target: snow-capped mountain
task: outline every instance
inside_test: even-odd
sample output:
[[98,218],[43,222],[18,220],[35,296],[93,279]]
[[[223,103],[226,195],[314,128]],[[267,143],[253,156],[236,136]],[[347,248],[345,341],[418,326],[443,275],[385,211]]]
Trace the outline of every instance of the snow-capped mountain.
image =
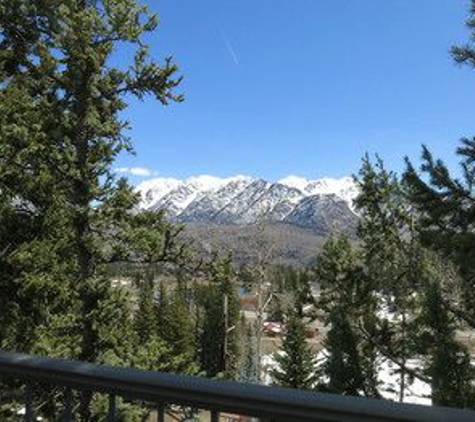
[[345,177],[338,179],[325,178],[317,180],[309,180],[297,176],[291,175],[279,181],[279,183],[298,189],[306,194],[311,196],[316,195],[333,195],[344,200],[349,205],[352,210],[354,209],[353,202],[358,194],[357,186],[352,177]]
[[182,180],[167,178],[157,178],[140,183],[136,188],[142,198],[140,205],[141,209],[156,210],[165,209],[173,220],[190,223],[247,224],[259,221],[282,222],[310,229],[320,233],[335,231],[344,231],[353,230],[358,216],[354,213],[353,201],[357,195],[357,187],[352,178],[309,180],[296,176],[289,176],[277,182],[272,182],[241,175],[228,178],[223,178],[204,175]]

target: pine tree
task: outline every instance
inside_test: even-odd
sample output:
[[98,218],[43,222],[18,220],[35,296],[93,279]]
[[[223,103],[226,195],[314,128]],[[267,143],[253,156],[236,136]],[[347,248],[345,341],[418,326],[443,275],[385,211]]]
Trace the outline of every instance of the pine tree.
[[195,346],[193,332],[194,325],[186,304],[184,297],[179,293],[174,293],[169,299],[169,303],[166,307],[160,327],[160,335],[170,346],[176,355],[180,355],[191,362],[193,361],[195,354]]
[[[462,277],[458,288],[461,292],[458,306],[454,306],[448,301],[444,301],[451,312],[474,328],[475,324],[475,270],[473,264],[475,257],[475,194],[474,190],[475,182],[475,138],[463,138],[459,147],[456,152],[460,160],[460,177],[454,177],[442,160],[434,158],[426,145],[422,149],[422,162],[419,173],[410,161],[406,158],[407,167],[404,176],[410,198],[420,216],[418,223],[418,229],[422,243],[453,261],[459,270]],[[453,47],[452,51],[454,60],[459,63],[475,69],[475,49],[472,38],[475,34],[475,1],[472,0],[470,12],[466,24],[472,35],[470,42],[464,45]]]
[[325,244],[322,251],[317,260],[315,271],[316,278],[321,290],[321,296],[318,304],[325,312],[325,322],[330,328],[325,341],[325,359],[320,365],[322,375],[327,381],[318,388],[343,394],[377,396],[376,385],[376,368],[373,354],[363,355],[363,350],[367,351],[367,346],[359,333],[357,324],[361,317],[364,307],[361,298],[364,277],[359,262],[358,255],[345,236],[330,238]]
[[275,385],[286,387],[302,389],[311,389],[315,386],[316,380],[316,369],[314,356],[307,342],[305,325],[298,315],[293,314],[288,317],[286,323],[285,334],[282,346],[282,353],[276,353],[274,356],[278,367],[271,372],[272,379]]
[[360,354],[358,350],[358,340],[348,320],[348,316],[342,307],[335,307],[330,312],[328,321],[330,328],[324,343],[326,353],[328,356],[322,366],[322,372],[328,379],[327,383],[323,386],[324,391],[340,394],[349,395],[363,395],[365,392],[365,385],[364,374],[360,360]]
[[167,328],[168,318],[170,303],[169,298],[168,291],[164,282],[162,281],[159,285],[159,291],[156,309],[157,313],[157,332],[159,336],[163,338],[166,334],[164,333]]
[[475,195],[473,191],[475,180],[475,141],[465,139],[457,152],[461,158],[462,174],[462,179],[454,179],[443,162],[435,159],[427,148],[423,148],[423,163],[421,167],[422,172],[428,175],[428,181],[418,174],[411,163],[407,160],[407,168],[404,175],[410,197],[420,216],[418,220],[418,231],[423,244],[452,260],[459,270],[462,277],[460,287],[460,304],[457,308],[447,302],[446,306],[450,307],[452,312],[456,314],[472,327],[475,327],[475,302],[474,285],[475,275],[472,263],[475,258],[475,244],[473,208],[475,207]]
[[275,322],[283,323],[285,319],[285,312],[281,297],[282,293],[278,292],[280,293],[275,293],[269,305],[269,311],[267,317],[268,321]]
[[[61,253],[56,237],[61,234],[64,217],[58,210],[60,203],[57,197],[58,188],[50,162],[58,163],[54,153],[50,148],[44,133],[55,124],[56,103],[46,98],[51,91],[51,84],[40,76],[33,78],[23,71],[40,35],[31,5],[26,2],[4,2],[0,3],[0,138],[0,265],[1,269],[0,286],[2,293],[0,300],[0,348],[30,352],[38,338],[38,327],[47,323],[47,315],[66,313],[71,304],[68,293],[69,282],[63,273],[71,268],[67,264],[59,262]],[[44,62],[37,66],[44,70]],[[43,9],[43,4],[37,7]]]
[[[458,322],[475,329],[475,274],[473,264],[475,257],[475,191],[475,138],[463,138],[456,152],[460,160],[460,176],[455,178],[442,160],[434,158],[427,146],[422,147],[422,162],[419,173],[407,157],[404,180],[410,200],[418,214],[417,229],[421,243],[452,262],[460,276],[442,280],[437,283],[431,282],[426,288],[424,307],[425,338],[437,339],[435,343],[426,342],[431,357],[427,373],[432,377],[433,397],[434,402],[457,406],[472,406],[470,398],[469,379],[474,377],[468,356],[454,339],[453,332]],[[473,37],[475,33],[475,1],[472,1],[469,17],[466,24],[472,34],[472,38],[467,45],[452,47],[454,61],[475,68]]]
[[325,243],[319,256],[314,270],[317,282],[320,286],[321,294],[318,304],[321,308],[329,313],[333,307],[338,306],[342,307],[351,311],[357,304],[358,294],[361,283],[361,269],[358,262],[358,257],[349,240],[345,235],[330,237]]
[[444,306],[440,289],[434,281],[426,285],[422,311],[419,322],[422,326],[421,338],[419,342],[423,351],[429,355],[424,370],[431,380],[433,405],[438,405],[458,407],[473,407],[475,392],[472,381],[475,373],[470,361],[470,356],[467,352],[455,339],[455,331],[454,324]]
[[[14,278],[2,276],[1,284],[6,285],[5,306],[21,317],[12,327],[2,331],[0,340],[13,349],[34,350],[41,331],[41,342],[37,345],[43,352],[91,362],[125,360],[134,353],[126,340],[131,334],[130,308],[126,293],[113,286],[105,273],[111,261],[130,257],[136,245],[128,242],[127,235],[141,217],[131,213],[139,200],[125,180],[116,181],[111,166],[120,152],[133,150],[124,132],[129,125],[119,117],[126,107],[125,98],[130,95],[142,98],[148,95],[165,104],[182,99],[173,92],[180,80],[173,77],[177,69],[169,58],[162,66],[149,59],[143,36],[156,28],[158,19],[136,0],[80,0],[41,2],[0,0],[1,51],[0,56],[0,169],[0,186],[3,223],[7,222],[4,247],[8,249],[1,265],[12,268]],[[116,67],[110,57],[121,43],[128,43],[136,58],[130,66]],[[21,219],[34,230],[19,243],[8,240],[17,235]],[[85,421],[91,418],[90,394],[84,393],[80,412]],[[30,325],[28,337],[19,336],[21,325]]]
[[237,375],[237,364],[240,351],[238,334],[239,316],[239,303],[237,295],[236,277],[232,265],[231,257],[223,258],[215,256],[208,267],[209,281],[210,283],[204,294],[203,302],[204,310],[203,328],[200,341],[201,361],[202,366],[208,376],[213,377],[220,375],[232,379]]
[[284,273],[284,284],[290,287],[293,293],[294,305],[298,315],[301,319],[310,315],[307,315],[304,309],[307,305],[314,305],[315,301],[311,292],[309,276],[306,270],[289,267]]
[[[445,304],[453,301],[453,294],[446,294],[457,278],[451,275],[439,264],[440,258],[423,247],[420,241],[425,242],[419,231],[425,226],[420,213],[415,213],[412,204],[414,192],[407,177],[405,186],[378,161],[375,168],[366,157],[360,176],[361,193],[357,200],[362,216],[358,234],[363,241],[362,249],[367,271],[368,288],[376,293],[377,307],[382,307],[398,318],[379,317],[373,320],[370,329],[365,330],[367,337],[380,353],[398,365],[400,377],[399,400],[403,400],[407,385],[412,376],[432,384],[434,402],[447,405],[467,405],[470,396],[469,379],[473,376],[468,357],[455,339],[453,324],[446,313]],[[424,363],[424,371],[407,368],[408,358],[419,356]],[[421,290],[426,293],[421,299]],[[442,285],[446,290],[442,296]],[[409,191],[404,190],[409,184]]]
[[134,319],[134,327],[141,343],[144,343],[148,341],[157,334],[157,327],[158,323],[157,318],[157,313],[154,295],[154,290],[153,285],[147,281],[143,281],[139,283],[138,302],[138,307]]
[[415,222],[417,218],[401,183],[395,174],[386,169],[382,160],[378,157],[374,165],[366,155],[359,176],[360,193],[356,202],[361,214],[358,230],[358,235],[362,243],[362,254],[366,269],[365,284],[367,308],[365,312],[367,320],[365,330],[366,337],[372,339],[379,353],[397,363],[399,378],[399,400],[404,401],[405,392],[411,379],[407,369],[407,363],[414,353],[412,345],[416,337],[412,325],[414,317],[417,313],[418,297],[423,276],[422,259],[423,251],[415,233]]

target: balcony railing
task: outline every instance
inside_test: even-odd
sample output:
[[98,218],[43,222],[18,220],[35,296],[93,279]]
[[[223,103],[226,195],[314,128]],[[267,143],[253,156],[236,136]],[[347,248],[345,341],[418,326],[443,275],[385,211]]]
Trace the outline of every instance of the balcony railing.
[[274,422],[293,421],[449,421],[475,421],[475,412],[466,410],[395,403],[390,401],[361,398],[245,384],[125,368],[114,367],[71,361],[0,352],[0,376],[18,379],[27,386],[25,390],[24,419],[29,422],[34,420],[35,397],[31,385],[38,383],[50,385],[64,389],[65,400],[62,413],[55,420],[72,421],[74,405],[72,391],[86,391],[103,393],[109,396],[108,421],[115,421],[117,416],[116,397],[122,397],[128,400],[137,400],[150,403],[157,409],[158,421],[163,421],[165,405],[180,405],[210,411],[212,422],[220,421],[220,412],[251,416]]

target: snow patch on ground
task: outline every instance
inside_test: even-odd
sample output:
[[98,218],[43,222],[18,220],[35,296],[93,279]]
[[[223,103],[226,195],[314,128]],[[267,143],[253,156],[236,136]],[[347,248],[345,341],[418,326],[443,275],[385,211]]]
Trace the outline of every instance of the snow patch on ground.
[[[388,360],[384,360],[380,365],[378,376],[381,383],[380,392],[384,398],[391,400],[398,401],[399,399],[399,390],[400,376],[397,371],[399,366]],[[406,381],[407,385],[405,392],[404,402],[409,403],[425,405],[432,405],[431,394],[431,386],[423,381],[416,378],[410,379],[410,377],[406,376]],[[407,367],[416,370],[420,368],[421,364],[420,360],[413,359],[408,362]]]
[[[379,390],[382,396],[386,399],[395,401],[399,401],[399,390],[400,376],[398,372],[398,365],[382,357],[379,364],[378,377],[380,384]],[[431,396],[431,388],[429,384],[415,378],[411,379],[406,375],[406,385],[405,394],[403,402],[408,403],[424,405],[432,405]],[[273,380],[270,374],[273,370],[278,369],[278,364],[275,359],[275,354],[263,355],[261,362],[262,366],[262,380],[265,385],[271,385]],[[408,362],[408,368],[418,370],[422,363],[417,359],[413,359]],[[317,362],[323,362],[326,354],[325,350],[320,350],[316,357]],[[282,351],[277,353],[282,355]]]

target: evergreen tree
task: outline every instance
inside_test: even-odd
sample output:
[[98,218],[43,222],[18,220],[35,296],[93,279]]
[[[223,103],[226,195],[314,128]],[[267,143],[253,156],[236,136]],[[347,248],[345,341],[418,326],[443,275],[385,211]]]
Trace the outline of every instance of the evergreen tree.
[[271,299],[269,303],[269,318],[273,321],[283,322],[284,314],[290,309],[294,309],[301,318],[307,317],[313,320],[315,316],[312,311],[305,310],[308,305],[315,305],[315,299],[312,294],[310,282],[310,275],[308,269],[288,266],[276,266],[271,272],[271,276],[270,281],[272,286]]
[[364,329],[367,337],[372,339],[380,354],[398,363],[399,382],[399,400],[403,402],[406,388],[411,379],[407,371],[407,362],[413,353],[414,331],[411,327],[416,312],[418,294],[422,277],[421,257],[423,252],[415,236],[414,223],[416,217],[403,188],[395,174],[387,170],[379,156],[374,165],[366,155],[359,176],[360,193],[355,202],[362,215],[358,227],[358,235],[362,242],[362,255],[366,269],[365,284],[366,304],[364,314]]
[[335,304],[350,309],[355,304],[360,280],[355,275],[359,268],[358,263],[358,257],[349,240],[346,236],[340,236],[332,236],[326,241],[319,256],[318,257],[314,272],[321,291],[321,296],[318,305],[322,307],[325,311],[330,311]]
[[164,337],[168,321],[169,308],[170,306],[168,294],[166,286],[164,282],[159,283],[159,293],[157,307],[157,332],[160,337]]
[[[452,262],[461,277],[452,277],[436,282],[432,281],[426,286],[422,321],[425,325],[424,343],[430,352],[430,359],[427,373],[432,377],[433,402],[456,406],[473,406],[473,392],[469,387],[473,372],[468,355],[454,339],[454,330],[458,323],[475,328],[475,274],[473,263],[475,256],[475,165],[475,138],[463,138],[456,152],[460,160],[460,176],[455,178],[442,160],[434,158],[427,146],[422,147],[422,162],[419,173],[407,157],[404,180],[408,195],[418,214],[417,230],[421,243]],[[472,34],[470,43],[452,48],[454,61],[475,68],[473,37],[475,33],[475,1],[472,0],[470,14],[466,24]]]
[[422,172],[428,175],[428,181],[418,174],[411,163],[407,160],[407,169],[404,175],[410,197],[420,216],[417,222],[418,232],[422,243],[452,260],[459,270],[462,277],[459,288],[460,292],[460,304],[456,308],[446,301],[446,305],[455,314],[471,326],[475,328],[475,274],[472,263],[475,258],[475,221],[473,210],[475,206],[475,195],[473,191],[475,180],[475,141],[465,139],[457,152],[461,156],[462,179],[454,179],[443,162],[435,159],[427,148],[423,148],[423,163],[421,167]]
[[281,297],[282,293],[275,293],[270,303],[269,307],[269,311],[267,317],[268,321],[275,322],[283,323],[285,319],[285,312]]
[[426,253],[424,264],[427,268],[420,313],[416,319],[415,324],[418,335],[416,345],[418,353],[424,356],[424,375],[427,376],[432,388],[432,400],[433,404],[458,407],[473,407],[473,401],[475,397],[475,390],[473,386],[474,368],[470,360],[470,356],[466,350],[456,339],[456,329],[459,321],[445,308],[441,286],[449,279],[455,276],[453,266],[444,262],[433,253]]
[[[446,293],[458,278],[451,275],[439,264],[440,258],[423,248],[418,239],[425,240],[419,234],[421,214],[413,211],[411,186],[408,193],[395,176],[386,170],[379,159],[375,168],[366,157],[360,176],[361,193],[357,200],[362,216],[358,234],[363,241],[362,247],[367,273],[368,288],[376,293],[376,307],[385,311],[383,315],[373,320],[369,328],[364,329],[366,336],[381,354],[397,364],[400,377],[399,399],[403,401],[406,387],[411,378],[416,377],[432,385],[434,403],[448,405],[467,405],[470,396],[469,379],[473,375],[468,357],[454,338],[454,327],[443,306],[453,300],[453,294]],[[422,372],[408,368],[407,363],[410,357],[421,357],[425,368]],[[421,299],[421,291],[426,292]],[[442,286],[446,291],[442,295]]]
[[365,385],[364,374],[360,360],[360,354],[358,350],[358,339],[348,320],[348,316],[342,307],[334,307],[330,312],[328,321],[330,328],[324,343],[327,357],[322,366],[322,372],[328,379],[327,383],[323,386],[323,390],[334,393],[348,395],[363,395],[365,392]]
[[[443,298],[446,307],[454,314],[461,318],[473,328],[475,327],[475,270],[473,264],[475,257],[475,194],[474,190],[475,182],[475,138],[462,138],[460,147],[455,151],[460,159],[460,176],[455,178],[441,159],[435,159],[427,147],[423,145],[422,154],[421,175],[406,157],[407,167],[404,176],[410,197],[419,215],[418,226],[418,231],[423,244],[451,259],[456,265],[462,277],[457,290],[460,290],[459,305],[455,306]],[[464,45],[453,47],[452,51],[454,60],[458,63],[475,68],[475,51],[473,40],[475,33],[475,2],[472,0],[472,4],[466,24],[472,35],[470,42]]]
[[139,283],[138,300],[138,308],[136,312],[134,320],[135,330],[141,343],[144,343],[148,341],[157,334],[157,326],[158,326],[156,305],[155,302],[153,285],[146,281]]
[[377,384],[375,356],[359,333],[359,321],[364,317],[366,304],[364,300],[368,297],[365,293],[364,274],[360,264],[358,255],[347,238],[343,236],[330,238],[325,244],[322,251],[317,260],[315,271],[316,279],[320,286],[321,294],[318,304],[325,312],[325,321],[330,327],[325,343],[327,348],[324,362],[321,364],[322,374],[328,381],[326,386],[319,387],[344,394],[363,394],[369,396],[377,396]]
[[292,313],[288,318],[286,322],[285,334],[282,347],[282,354],[276,353],[274,357],[278,367],[271,372],[272,379],[275,385],[286,387],[302,389],[311,389],[315,386],[316,380],[316,369],[314,356],[307,342],[305,325],[298,315]]
[[[71,265],[61,261],[62,245],[57,243],[58,235],[63,235],[64,215],[57,209],[62,204],[58,197],[59,188],[50,162],[58,163],[54,152],[49,146],[50,141],[44,134],[55,125],[56,102],[47,100],[51,90],[50,83],[39,75],[34,78],[25,72],[25,65],[34,51],[40,32],[32,5],[27,2],[1,1],[0,6],[0,209],[0,289],[2,293],[0,300],[0,348],[30,352],[38,338],[38,327],[49,323],[49,315],[65,314],[70,307],[69,282],[64,273],[72,269]],[[45,63],[38,63],[39,70],[44,70]],[[37,5],[38,9],[43,10],[45,5]]]
[[202,366],[208,376],[213,377],[220,375],[230,379],[236,376],[239,348],[238,328],[239,320],[239,304],[237,293],[236,278],[232,266],[231,257],[223,258],[215,257],[208,267],[209,280],[210,284],[205,291],[203,300],[204,310],[203,328],[200,341],[201,361]]
[[305,312],[305,307],[308,305],[315,305],[315,300],[311,292],[309,276],[307,270],[301,269],[289,268],[286,273],[286,277],[289,277],[289,283],[292,287],[293,294],[294,298],[294,305],[298,315],[302,319],[309,316],[307,312]]
[[455,339],[455,328],[443,303],[440,289],[435,282],[427,284],[420,322],[424,327],[420,341],[424,351],[431,356],[426,364],[425,371],[431,380],[432,394],[432,400],[435,405],[440,405],[458,407],[473,407],[475,393],[472,382],[474,375],[474,369],[470,361],[470,356],[467,352]]
[[180,355],[192,362],[195,356],[195,345],[193,332],[194,326],[193,321],[189,312],[183,294],[176,293],[169,298],[169,303],[163,310],[162,320],[159,327],[160,337],[164,339],[170,346],[176,355]]
[[[185,367],[182,372],[194,372],[193,360],[195,356],[192,318],[189,312],[186,298],[187,292],[182,282],[183,274],[187,270],[186,262],[190,257],[190,251],[184,242],[177,239],[184,227],[171,224],[165,220],[163,212],[156,213],[147,211],[143,211],[135,215],[131,223],[131,229],[124,240],[124,245],[128,247],[128,259],[133,261],[139,268],[140,277],[139,284],[139,308],[135,318],[137,333],[143,332],[160,337],[176,355],[191,365],[189,370]],[[171,266],[174,270],[169,278],[177,284],[177,288],[173,294],[169,294],[164,280],[160,281],[158,289],[158,297],[156,297],[156,282],[159,271],[165,271],[164,264]],[[124,256],[123,244],[114,253],[119,256]]]
[[[111,166],[119,153],[133,149],[123,131],[129,125],[118,116],[126,107],[125,97],[131,95],[141,98],[150,95],[164,104],[182,99],[172,92],[180,80],[172,78],[177,68],[168,58],[162,66],[149,59],[143,36],[156,28],[158,19],[136,0],[77,0],[42,2],[0,0],[0,7],[0,140],[0,185],[3,229],[7,234],[2,240],[2,268],[11,270],[13,278],[3,273],[0,282],[8,293],[2,299],[3,305],[21,318],[16,322],[2,315],[9,328],[2,329],[0,341],[10,349],[30,351],[38,349],[50,355],[59,355],[91,362],[125,360],[134,355],[131,345],[123,339],[131,338],[130,308],[126,293],[112,284],[105,271],[110,262],[128,257],[135,246],[127,243],[127,235],[140,217],[132,213],[138,198],[124,180],[116,181]],[[126,42],[137,52],[131,66],[117,67],[111,59],[116,47]],[[80,412],[84,420],[91,419],[90,394],[84,393]],[[19,332],[26,323],[30,327],[26,337]],[[32,230],[29,234],[20,230],[19,223]]]

